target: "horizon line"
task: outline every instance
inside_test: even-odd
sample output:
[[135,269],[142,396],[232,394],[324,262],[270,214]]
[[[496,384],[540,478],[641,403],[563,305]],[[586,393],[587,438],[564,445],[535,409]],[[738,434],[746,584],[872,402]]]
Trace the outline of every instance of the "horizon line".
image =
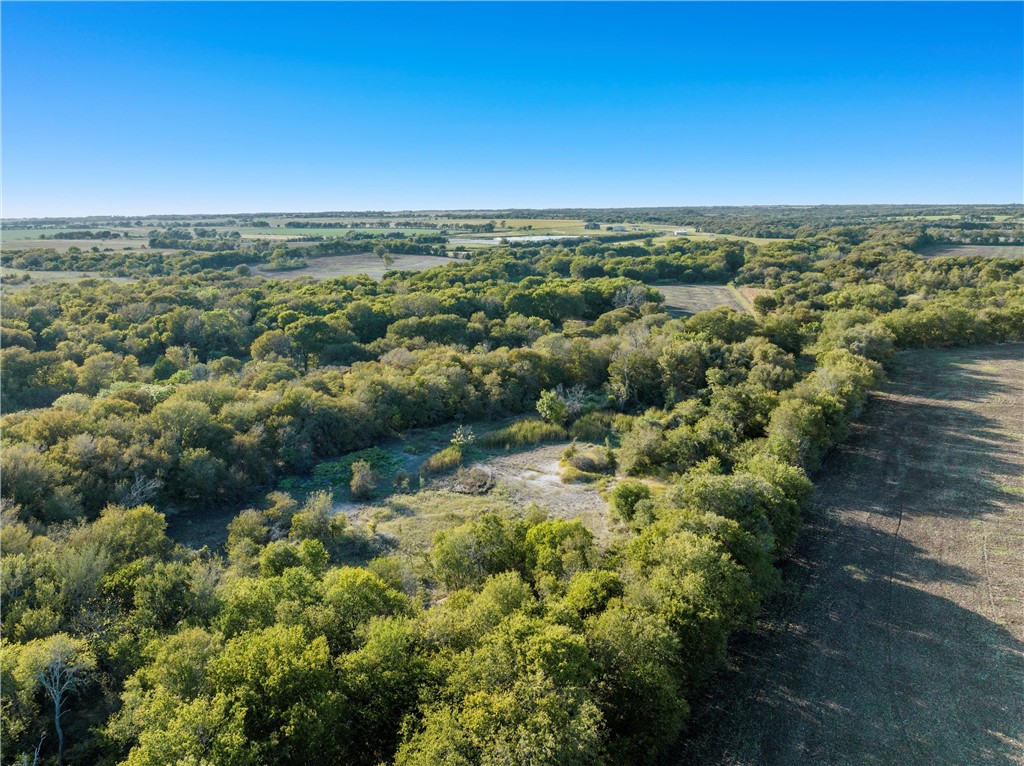
[[600,206],[568,205],[539,207],[519,206],[495,207],[401,208],[297,210],[268,210],[215,212],[207,211],[139,213],[127,213],[107,212],[101,213],[0,216],[0,221],[14,221],[89,218],[141,218],[211,216],[267,216],[276,217],[294,215],[381,215],[447,213],[508,213],[521,212],[639,210],[722,209],[772,208],[885,207],[1024,207],[1023,202],[828,202],[822,203],[679,204],[635,205],[604,205]]

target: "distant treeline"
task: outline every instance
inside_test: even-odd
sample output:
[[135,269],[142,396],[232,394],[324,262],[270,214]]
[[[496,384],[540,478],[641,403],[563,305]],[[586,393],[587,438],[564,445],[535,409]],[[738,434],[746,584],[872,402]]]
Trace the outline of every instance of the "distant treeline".
[[42,240],[49,239],[95,239],[99,240],[106,239],[113,239],[122,238],[122,233],[109,230],[96,231],[90,230],[72,230],[56,232],[50,235],[43,234],[38,237]]

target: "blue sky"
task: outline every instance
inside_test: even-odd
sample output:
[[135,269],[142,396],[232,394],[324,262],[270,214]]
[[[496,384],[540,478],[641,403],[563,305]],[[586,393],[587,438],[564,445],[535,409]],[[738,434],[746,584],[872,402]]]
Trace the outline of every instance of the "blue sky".
[[327,210],[741,204],[1021,202],[1024,195],[1024,3],[568,4],[3,3],[2,7],[2,82],[3,216]]

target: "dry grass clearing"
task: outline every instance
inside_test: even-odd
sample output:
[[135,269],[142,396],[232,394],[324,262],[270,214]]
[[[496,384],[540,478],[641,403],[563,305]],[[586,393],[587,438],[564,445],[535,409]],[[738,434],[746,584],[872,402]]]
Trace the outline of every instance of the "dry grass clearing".
[[[106,277],[96,272],[66,271],[37,271],[18,269],[3,269],[0,273],[0,280],[2,280],[2,292],[7,295],[27,290],[37,285],[44,285],[63,282],[73,282],[85,279],[104,279],[117,283],[127,283],[135,280],[125,277]],[[31,278],[27,281],[11,282],[7,280],[11,277],[18,277],[22,275],[27,275]]]
[[[284,271],[274,271],[261,267],[254,269],[254,273],[270,278],[283,279],[292,279],[300,277],[311,277],[317,280],[346,276],[365,274],[376,280],[380,280],[388,269],[378,256],[372,253],[330,256],[309,260],[306,268]],[[419,271],[459,261],[443,256],[397,254],[390,269]]]
[[694,314],[721,306],[726,306],[737,311],[753,312],[752,306],[748,299],[740,295],[736,289],[730,286],[689,284],[680,284],[676,285],[652,285],[665,296],[665,308],[668,313],[678,316]]
[[989,257],[1024,258],[1024,245],[940,245],[923,251],[920,255],[925,258],[944,257]]
[[1024,764],[1024,345],[1008,345],[957,351],[922,351],[901,355],[892,383],[874,397],[848,440],[827,460],[788,574],[789,591],[772,606],[757,631],[740,639],[732,649],[730,665],[703,701],[684,746],[668,761],[673,764],[750,765],[844,764],[862,766],[948,766]]
[[[356,523],[374,522],[376,532],[391,542],[394,547],[409,552],[424,552],[430,548],[434,535],[438,532],[477,518],[484,512],[495,512],[507,517],[520,517],[531,504],[539,505],[553,518],[580,519],[601,545],[611,537],[606,503],[593,484],[562,484],[559,459],[568,441],[526,450],[485,456],[469,465],[483,467],[493,479],[494,488],[482,495],[470,495],[449,491],[457,481],[453,476],[430,481],[428,486],[413,494],[397,494],[372,505],[337,504],[334,510],[349,513]],[[409,466],[414,473],[419,460]]]

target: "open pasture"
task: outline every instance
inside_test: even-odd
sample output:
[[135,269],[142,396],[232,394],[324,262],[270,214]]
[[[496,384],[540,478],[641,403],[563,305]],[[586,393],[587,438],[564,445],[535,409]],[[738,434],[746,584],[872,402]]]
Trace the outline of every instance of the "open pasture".
[[690,284],[664,285],[651,285],[665,296],[664,306],[667,312],[676,316],[687,316],[722,306],[726,306],[737,311],[752,313],[752,308],[749,302],[730,286]]
[[316,223],[311,223],[308,228],[287,227],[283,226],[261,227],[246,227],[231,229],[239,232],[243,239],[253,240],[262,239],[287,240],[308,236],[339,237],[351,231],[369,234],[391,236],[421,234],[438,234],[436,230],[423,228],[403,227],[397,229],[373,227],[331,228],[317,227]]
[[[62,253],[74,246],[84,251],[97,247],[101,251],[109,249],[115,251],[147,249],[147,236],[143,233],[135,233],[130,237],[123,237],[108,239],[92,239],[52,238],[54,234],[61,233],[36,230],[3,229],[0,233],[0,246],[3,251],[37,249],[51,249]],[[46,234],[47,239],[41,239],[40,235]]]
[[[134,281],[126,277],[107,277],[95,272],[67,271],[34,271],[18,269],[3,269],[0,273],[0,289],[5,294],[11,294],[28,290],[35,286],[67,282],[74,282],[86,279],[105,279],[117,283],[126,283]],[[29,279],[25,281],[10,281],[12,277],[19,278],[23,275],[28,275]]]
[[995,257],[1019,259],[1024,257],[1024,245],[939,245],[923,251],[919,254],[925,258],[950,257]]
[[283,271],[275,271],[262,267],[255,268],[254,273],[270,278],[283,279],[292,279],[302,277],[311,277],[317,280],[346,276],[365,274],[376,280],[381,279],[387,270],[403,270],[420,271],[461,261],[442,256],[394,254],[392,266],[387,267],[379,257],[372,253],[330,256],[309,260],[306,268]]

